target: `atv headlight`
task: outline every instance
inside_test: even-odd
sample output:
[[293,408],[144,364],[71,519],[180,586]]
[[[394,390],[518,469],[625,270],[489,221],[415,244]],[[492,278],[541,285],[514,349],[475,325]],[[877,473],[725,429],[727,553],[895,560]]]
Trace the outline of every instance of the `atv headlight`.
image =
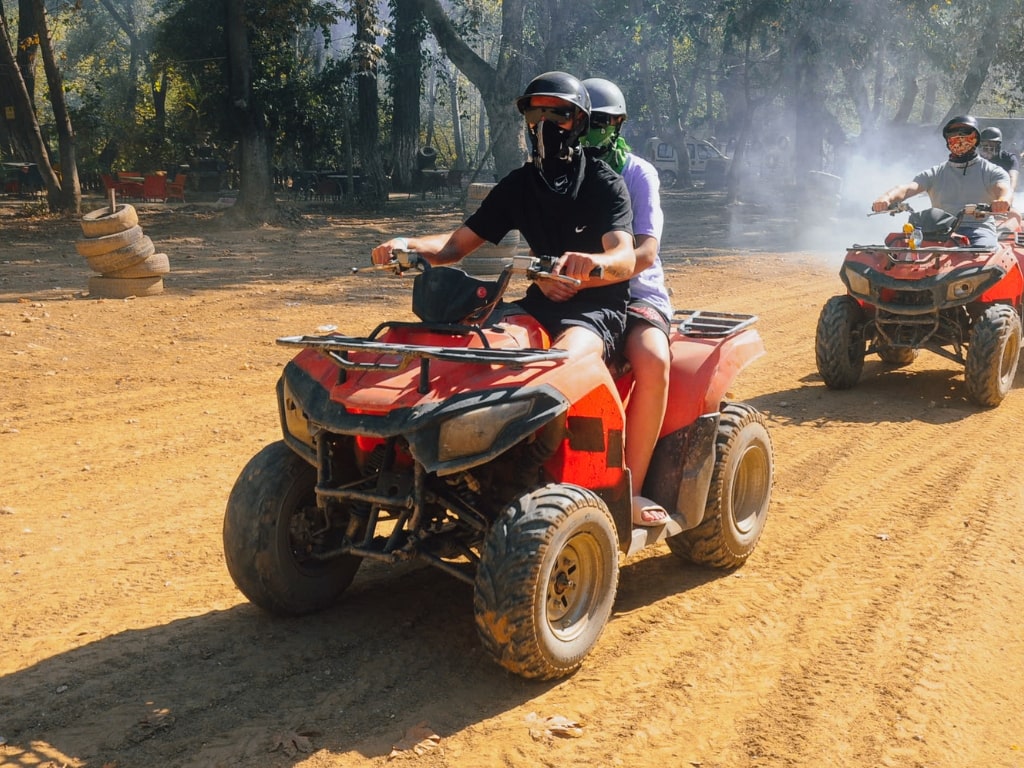
[[844,271],[845,276],[850,289],[853,293],[864,295],[870,295],[870,281],[865,277],[851,268],[847,267]]
[[958,278],[947,286],[946,295],[947,300],[952,301],[963,300],[973,295],[988,279],[989,275],[984,273],[971,276]]
[[520,400],[471,410],[455,416],[442,423],[439,430],[438,461],[445,462],[456,458],[485,452],[494,442],[508,423],[528,414],[531,409],[531,400]]

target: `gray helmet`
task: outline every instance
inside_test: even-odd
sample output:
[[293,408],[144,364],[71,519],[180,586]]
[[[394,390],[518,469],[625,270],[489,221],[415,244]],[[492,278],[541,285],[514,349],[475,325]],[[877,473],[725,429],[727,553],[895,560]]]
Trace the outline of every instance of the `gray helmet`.
[[1002,134],[1000,129],[996,127],[987,127],[981,131],[980,136],[981,141],[988,141],[1002,143]]
[[600,112],[604,114],[627,116],[625,99],[619,87],[610,81],[602,78],[589,78],[581,82],[589,93],[591,104],[591,112]]

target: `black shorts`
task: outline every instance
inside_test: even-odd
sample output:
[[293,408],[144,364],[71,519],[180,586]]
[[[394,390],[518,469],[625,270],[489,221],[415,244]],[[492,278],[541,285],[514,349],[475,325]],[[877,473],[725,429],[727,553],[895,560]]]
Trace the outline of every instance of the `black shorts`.
[[623,311],[579,301],[560,303],[552,302],[543,298],[536,298],[528,295],[515,303],[535,318],[555,341],[568,327],[577,326],[587,328],[597,335],[602,340],[604,361],[610,361],[625,331],[626,316]]
[[634,328],[643,325],[649,325],[659,329],[669,338],[671,334],[671,326],[670,319],[658,308],[654,304],[642,299],[631,300],[627,308],[627,333]]

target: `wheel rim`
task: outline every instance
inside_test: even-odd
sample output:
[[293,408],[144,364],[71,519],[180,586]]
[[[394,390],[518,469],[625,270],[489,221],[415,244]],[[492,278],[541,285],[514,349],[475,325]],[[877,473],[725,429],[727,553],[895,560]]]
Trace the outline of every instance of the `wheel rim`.
[[323,525],[322,520],[317,520],[318,510],[314,502],[296,504],[288,522],[288,544],[294,566],[298,572],[311,576],[319,575],[330,567],[330,561],[314,559],[313,555],[325,548],[322,532]]
[[602,570],[601,566],[602,550],[596,538],[587,533],[579,533],[571,538],[558,553],[548,578],[546,594],[546,617],[549,628],[553,635],[563,641],[571,640],[584,630],[586,617],[601,594]]
[[743,534],[749,534],[756,530],[758,517],[761,513],[768,489],[769,477],[769,466],[767,454],[758,443],[747,447],[739,459],[731,496],[732,502],[731,506],[736,530]]
[[1000,367],[1000,378],[1005,384],[1009,385],[1015,372],[1018,359],[1020,352],[1020,336],[1017,332],[1013,332],[1004,346]]

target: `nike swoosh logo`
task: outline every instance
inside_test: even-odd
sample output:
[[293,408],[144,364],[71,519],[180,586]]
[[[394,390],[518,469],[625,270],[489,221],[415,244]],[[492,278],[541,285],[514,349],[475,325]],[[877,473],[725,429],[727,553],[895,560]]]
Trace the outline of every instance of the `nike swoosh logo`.
[[586,229],[586,225],[582,225],[584,226],[579,226],[575,227],[575,232],[577,233],[581,233]]

